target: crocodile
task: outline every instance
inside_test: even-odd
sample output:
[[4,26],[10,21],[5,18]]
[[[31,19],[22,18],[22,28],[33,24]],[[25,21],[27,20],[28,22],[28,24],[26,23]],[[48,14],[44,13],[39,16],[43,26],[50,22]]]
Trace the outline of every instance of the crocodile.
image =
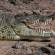
[[37,31],[35,27],[34,29],[34,26],[31,25],[35,22],[33,21],[40,20],[41,20],[42,17],[42,21],[46,19],[46,20],[50,18],[46,16],[34,15],[15,15],[15,16],[12,14],[4,12],[0,12],[0,40],[14,40],[27,39],[37,39],[35,38],[39,39],[37,38],[44,39],[49,39],[50,37],[55,36],[55,32],[51,32],[53,31],[49,32],[47,31],[46,33],[43,29],[42,33],[41,31]]

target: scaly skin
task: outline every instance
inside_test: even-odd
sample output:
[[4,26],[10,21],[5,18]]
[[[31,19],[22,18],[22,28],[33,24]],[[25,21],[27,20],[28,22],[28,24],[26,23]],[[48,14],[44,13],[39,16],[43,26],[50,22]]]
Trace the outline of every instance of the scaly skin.
[[[3,40],[13,40],[26,39],[30,39],[34,38],[32,39],[37,38],[43,38],[41,39],[46,38],[44,39],[49,38],[50,38],[52,33],[53,32],[48,32],[47,34],[43,32],[35,32],[37,31],[31,28],[27,27],[27,25],[22,22],[27,20],[30,22],[36,20],[38,16],[34,16],[33,14],[34,17],[31,16],[24,17],[24,18],[20,16],[21,17],[16,18],[18,17],[15,18],[13,15],[3,12],[4,13],[0,13],[0,39]],[[28,17],[30,18],[28,19],[27,17]],[[35,17],[35,19],[33,18]],[[31,17],[32,17],[32,18],[31,19]],[[43,17],[42,16],[42,18],[43,18]],[[45,16],[45,18],[46,18],[46,17]],[[22,20],[22,18],[23,18],[23,19]],[[29,22],[29,24],[30,24],[30,23]]]
[[36,30],[30,29],[26,26],[24,25],[26,24],[20,23],[20,24],[16,26],[18,27],[13,28],[17,35],[18,35],[22,38],[20,39],[24,38],[23,39],[36,38],[49,38],[51,36],[51,32],[48,33],[48,34],[41,32],[43,33],[39,32],[36,32]]
[[10,26],[5,26],[1,28],[0,29],[0,40],[18,40],[20,37],[17,35],[16,34]]

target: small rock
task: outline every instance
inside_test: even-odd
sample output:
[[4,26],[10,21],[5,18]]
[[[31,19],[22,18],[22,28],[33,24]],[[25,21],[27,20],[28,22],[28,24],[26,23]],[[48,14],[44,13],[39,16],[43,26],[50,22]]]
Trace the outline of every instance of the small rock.
[[23,43],[25,42],[19,42],[17,43],[13,46],[11,47],[17,49],[23,48]]
[[43,55],[43,52],[39,49],[37,49],[35,53],[32,55]]
[[48,47],[52,47],[50,48],[55,49],[55,44],[49,44]]
[[29,48],[27,48],[27,54],[32,54],[32,50]]
[[55,55],[55,50],[53,50],[50,55]]
[[49,55],[52,51],[52,49],[47,47],[40,47],[40,50],[42,50],[42,52],[48,54]]

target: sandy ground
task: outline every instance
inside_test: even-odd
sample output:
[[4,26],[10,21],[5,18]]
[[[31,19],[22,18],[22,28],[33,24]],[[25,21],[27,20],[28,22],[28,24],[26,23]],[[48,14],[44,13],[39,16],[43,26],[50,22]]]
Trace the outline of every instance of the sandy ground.
[[11,48],[13,44],[15,44],[16,41],[0,41],[0,55],[5,55],[11,50],[13,50]]
[[[55,48],[52,47],[55,47],[55,42],[42,42],[30,41],[31,42],[27,41],[0,41],[0,55],[36,55],[34,54],[39,55],[39,54],[44,55],[50,55],[50,53],[53,55],[55,51],[54,48],[55,50]],[[49,44],[53,44],[53,46],[51,45]],[[44,48],[44,52],[43,50]],[[42,49],[41,50],[41,48],[42,48]],[[53,52],[52,53],[52,51],[53,51]]]

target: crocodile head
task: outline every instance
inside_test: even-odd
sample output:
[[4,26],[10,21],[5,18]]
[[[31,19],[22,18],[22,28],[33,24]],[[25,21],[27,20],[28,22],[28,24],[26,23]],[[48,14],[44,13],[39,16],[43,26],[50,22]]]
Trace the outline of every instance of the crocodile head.
[[[49,23],[48,24],[45,24],[45,21],[43,21],[41,20],[42,19],[47,21],[47,19],[49,19],[51,23],[51,20],[49,19],[49,17],[46,16],[40,16],[40,15],[22,16],[22,17],[25,17],[22,19],[21,16],[18,17],[18,21],[20,17],[20,23],[17,24],[17,25],[13,26],[14,30],[16,32],[16,34],[21,36],[21,38],[49,38],[49,37],[53,36],[53,32],[50,29],[46,28],[47,25],[49,25]],[[44,26],[45,25],[45,27]],[[39,22],[40,21],[40,22]],[[44,24],[44,25],[43,24]],[[45,28],[46,28],[46,29]]]
[[[37,15],[21,16],[19,16],[15,18],[14,15],[7,13],[3,12],[1,13],[0,14],[0,39],[14,40],[25,39],[27,39],[31,38],[29,39],[34,38],[45,38],[49,37],[53,35],[53,32],[49,31],[45,31],[42,27],[44,27],[44,28],[46,27],[42,26],[43,24],[43,22],[38,23],[40,22],[38,21],[42,18],[45,19],[49,18],[48,17]],[[41,23],[42,23],[42,24],[41,25]],[[40,27],[41,27],[41,28],[40,29]]]

